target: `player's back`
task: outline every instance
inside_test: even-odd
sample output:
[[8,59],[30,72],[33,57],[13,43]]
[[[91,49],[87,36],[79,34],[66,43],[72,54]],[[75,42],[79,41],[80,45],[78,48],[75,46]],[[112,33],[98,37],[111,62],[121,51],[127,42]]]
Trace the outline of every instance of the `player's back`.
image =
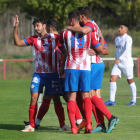
[[69,31],[65,31],[63,34],[63,36],[66,47],[68,51],[68,56],[66,62],[66,69],[73,69],[86,70],[90,70],[90,57],[87,52],[87,51],[90,47],[91,43],[91,38],[90,33],[84,35]]

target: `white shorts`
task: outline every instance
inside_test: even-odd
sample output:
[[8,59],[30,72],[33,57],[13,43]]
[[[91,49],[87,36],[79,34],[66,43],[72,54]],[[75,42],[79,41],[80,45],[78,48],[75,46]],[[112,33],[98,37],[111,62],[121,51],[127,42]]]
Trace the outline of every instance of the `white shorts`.
[[129,66],[121,67],[116,64],[115,64],[112,69],[111,74],[112,75],[118,75],[120,79],[122,75],[123,72],[124,74],[127,80],[128,79],[132,79],[133,77],[133,66]]

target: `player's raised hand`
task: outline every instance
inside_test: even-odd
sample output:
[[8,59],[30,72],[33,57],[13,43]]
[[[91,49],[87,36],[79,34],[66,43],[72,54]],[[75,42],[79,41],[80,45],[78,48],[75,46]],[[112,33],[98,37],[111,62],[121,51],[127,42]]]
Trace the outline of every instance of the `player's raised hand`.
[[18,16],[16,14],[14,18],[13,16],[13,27],[16,27],[14,28],[18,27],[19,23]]

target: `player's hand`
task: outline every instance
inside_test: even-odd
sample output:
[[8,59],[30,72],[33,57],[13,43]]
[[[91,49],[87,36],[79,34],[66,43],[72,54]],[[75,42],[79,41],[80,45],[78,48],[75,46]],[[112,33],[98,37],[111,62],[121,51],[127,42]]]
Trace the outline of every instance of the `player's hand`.
[[95,55],[96,55],[96,52],[92,49],[90,49],[87,51],[90,56]]
[[16,14],[14,18],[13,16],[13,27],[16,28],[18,27],[19,23],[18,16]]
[[116,60],[115,60],[114,64],[117,64],[122,60],[118,59]]
[[67,31],[69,29],[66,27],[61,31]]
[[59,75],[62,76],[63,75],[65,71],[64,72],[64,67],[62,65],[59,70]]

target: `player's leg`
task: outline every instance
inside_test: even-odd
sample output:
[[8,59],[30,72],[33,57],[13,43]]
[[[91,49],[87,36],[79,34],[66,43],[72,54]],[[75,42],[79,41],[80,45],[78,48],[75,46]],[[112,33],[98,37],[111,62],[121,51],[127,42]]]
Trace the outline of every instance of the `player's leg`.
[[[91,97],[95,95],[102,100],[100,92],[100,87],[101,89],[102,82],[104,71],[105,66],[103,62],[99,63],[94,63],[90,66],[92,66],[91,69],[91,77],[92,77],[91,81],[91,85],[90,88],[91,86],[90,97]],[[92,109],[95,119],[97,123],[97,124],[92,130],[92,132],[102,132],[106,131],[104,120],[104,116],[102,112],[93,104],[92,105]]]
[[71,125],[71,129],[73,134],[77,134],[78,132],[77,128],[76,127],[75,121],[76,107],[76,91],[78,91],[78,87],[79,75],[78,70],[74,70],[68,69],[69,70],[65,70],[65,91],[67,91],[69,95],[69,99],[67,105],[68,114]]
[[115,101],[115,97],[117,88],[116,80],[119,78],[121,78],[121,75],[122,73],[119,67],[115,64],[112,69],[111,73],[110,82],[110,100],[106,102],[105,101],[105,105],[112,106],[116,105]]
[[[60,86],[60,95],[62,95],[64,100],[65,100],[67,104],[69,97],[69,96],[68,92],[65,91],[64,86],[65,78],[59,78]],[[82,121],[81,115],[78,107],[76,103],[76,125],[79,125]]]
[[91,133],[91,122],[92,108],[92,104],[89,96],[90,86],[90,78],[91,74],[90,71],[82,70],[80,72],[79,87],[79,89],[81,92],[83,100],[83,110],[84,108],[86,122],[85,133]]
[[50,104],[52,96],[48,95],[44,95],[43,98],[43,100],[38,112],[35,122],[35,123],[37,130],[40,126],[40,124],[43,118],[48,111]]
[[84,128],[86,126],[85,113],[83,107],[83,101],[82,96],[79,90],[77,93],[76,99],[77,105],[80,111],[83,118],[82,122],[77,126],[77,128],[78,130]]
[[44,116],[48,111],[50,105],[50,101],[51,101],[53,95],[58,94],[59,94],[59,86],[58,73],[47,73],[45,74],[44,75],[44,82],[45,88],[43,100],[42,104],[38,112],[38,114],[35,122],[36,124],[36,126],[40,126],[41,121]]
[[136,87],[135,83],[133,79],[133,65],[132,67],[128,67],[122,68],[122,70],[127,80],[130,87],[131,95],[132,97],[131,102],[126,106],[130,106],[137,105],[136,102]]
[[109,127],[107,133],[110,133],[116,124],[118,123],[119,119],[118,118],[113,116],[112,114],[105,105],[103,101],[96,96],[93,96],[91,99],[92,103],[106,116],[109,122]]
[[71,131],[71,128],[65,124],[65,116],[64,109],[61,102],[60,98],[60,94],[55,94],[57,95],[53,95],[52,98],[53,99],[55,112],[58,118],[60,126],[60,129],[58,130],[63,131],[61,130]]
[[68,93],[69,95],[69,100],[67,104],[67,106],[68,114],[71,125],[71,129],[73,134],[77,134],[78,133],[75,122],[76,107],[76,100],[75,102],[76,98],[76,92],[70,92]]
[[26,128],[20,131],[25,132],[34,131],[35,123],[35,119],[37,111],[37,101],[39,96],[40,95],[38,94],[43,92],[43,87],[41,75],[37,73],[38,74],[33,74],[33,78],[32,79],[30,91],[31,93],[31,99],[29,109],[29,124],[31,125],[28,125],[25,127]]

